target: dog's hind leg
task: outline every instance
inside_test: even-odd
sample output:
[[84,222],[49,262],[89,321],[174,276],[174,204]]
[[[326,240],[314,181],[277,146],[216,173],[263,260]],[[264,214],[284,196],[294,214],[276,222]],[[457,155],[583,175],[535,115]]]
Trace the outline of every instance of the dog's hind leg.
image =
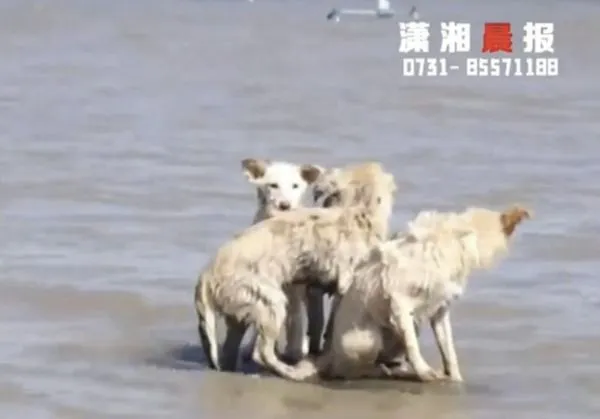
[[425,381],[432,381],[443,377],[436,371],[426,362],[421,353],[415,329],[415,320],[410,308],[410,302],[405,300],[402,295],[395,294],[389,299],[391,315],[390,316],[391,323],[396,332],[405,343],[407,358],[420,380]]
[[334,331],[334,322],[343,297],[352,283],[354,272],[352,268],[339,273],[337,282],[334,290],[330,290],[328,293],[333,296],[330,311],[323,338],[324,338],[323,351],[328,352],[331,346],[331,342]]
[[253,354],[254,361],[278,375],[291,380],[299,381],[305,378],[301,371],[296,369],[280,360],[276,354],[277,341],[286,317],[286,296],[280,289],[276,292],[270,293],[267,299],[265,295],[256,310],[258,317],[256,320],[256,324],[258,336],[256,348]]
[[[377,360],[378,364],[383,365],[389,369],[408,371],[410,366],[406,354],[406,345],[404,341],[399,339],[395,332],[388,329],[382,329],[382,333],[384,337],[385,346]],[[418,339],[420,333],[420,323],[416,321],[414,323],[415,333]]]
[[231,316],[227,316],[225,319],[227,330],[225,340],[222,349],[222,369],[225,371],[234,371],[236,370],[240,346],[245,333],[247,329],[247,325]]
[[343,315],[348,314],[348,309],[352,309],[351,304],[345,305],[343,300],[340,306],[331,343],[333,358],[331,371],[348,379],[369,378],[375,378],[383,376],[383,371],[376,362],[378,356],[384,348],[384,342],[380,327],[372,321],[368,315],[360,316],[349,319]]
[[195,305],[198,318],[198,332],[204,354],[211,369],[220,370],[219,355],[219,349],[217,335],[217,323],[216,314],[211,304],[205,288],[206,281],[202,281],[196,286],[195,295]]
[[331,306],[330,312],[325,331],[324,336],[323,352],[328,352],[331,346],[331,343],[334,331],[334,323],[335,317],[341,302],[342,296],[338,295],[339,294],[334,294]]
[[219,350],[218,343],[216,340],[216,319],[214,319],[214,313],[210,312],[203,318],[199,318],[198,331],[202,346],[208,364],[211,369],[218,370],[221,368],[219,360]]
[[313,287],[307,287],[306,295],[307,299],[307,314],[308,322],[309,354],[315,356],[321,354],[321,345],[323,336],[324,320],[324,309],[323,304],[324,294],[320,289]]
[[250,331],[250,337],[247,344],[245,346],[241,351],[241,360],[245,363],[252,361],[253,357],[253,352],[256,346],[257,338],[257,333],[255,327],[250,326],[246,329]]
[[303,358],[303,351],[304,335],[303,331],[304,327],[302,313],[304,298],[305,300],[306,287],[299,285],[292,285],[285,291],[288,296],[289,303],[285,326],[286,332],[286,349],[283,357],[289,364],[296,364]]
[[458,382],[462,382],[463,380],[460,370],[454,342],[450,318],[449,310],[447,307],[443,307],[434,315],[430,322],[438,348],[441,354],[444,368],[444,373],[452,380]]

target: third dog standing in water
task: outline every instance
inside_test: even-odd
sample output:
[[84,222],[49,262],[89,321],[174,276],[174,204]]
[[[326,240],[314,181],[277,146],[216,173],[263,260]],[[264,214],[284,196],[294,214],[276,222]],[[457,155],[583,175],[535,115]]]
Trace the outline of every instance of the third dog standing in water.
[[279,375],[292,380],[305,379],[304,371],[284,363],[277,356],[275,350],[277,340],[287,314],[287,297],[284,291],[286,286],[299,280],[319,282],[311,284],[328,288],[335,287],[339,296],[348,289],[356,264],[366,256],[372,247],[386,238],[395,189],[394,178],[375,162],[355,166],[352,184],[343,185],[334,193],[339,195],[341,190],[363,198],[360,205],[338,208],[301,209],[276,215],[249,228],[219,249],[216,255],[200,276],[195,293],[195,302],[203,348],[212,368],[222,369],[216,333],[216,314],[224,315],[229,323],[228,338],[230,342],[241,338],[235,336],[237,332],[244,332],[246,327],[253,324],[258,334],[255,361]]
[[[396,239],[375,246],[366,260],[357,267],[349,289],[342,298],[335,316],[330,350],[314,362],[307,360],[298,366],[308,377],[309,371],[327,378],[374,378],[392,375],[407,376],[404,370],[391,371],[378,361],[382,359],[398,358],[405,355],[419,379],[427,381],[446,377],[454,381],[462,381],[453,339],[450,317],[450,303],[463,293],[468,276],[472,270],[490,268],[493,262],[507,251],[509,240],[518,224],[530,216],[528,211],[518,206],[501,212],[480,208],[470,208],[461,213],[421,212],[411,224],[408,233],[399,235]],[[430,321],[443,362],[444,372],[440,373],[430,367],[421,354],[414,325],[425,319]]]

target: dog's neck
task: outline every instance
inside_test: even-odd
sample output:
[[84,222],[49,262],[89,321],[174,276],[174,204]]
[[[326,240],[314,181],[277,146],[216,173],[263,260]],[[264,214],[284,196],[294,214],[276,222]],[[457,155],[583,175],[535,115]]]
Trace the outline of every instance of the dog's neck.
[[388,232],[389,228],[387,220],[383,220],[379,217],[376,216],[372,217],[373,230],[376,237],[381,241],[382,241],[386,240],[388,236]]
[[277,214],[284,212],[273,207],[268,201],[263,191],[259,188],[257,188],[257,210],[253,220],[253,224],[255,224],[272,217]]
[[463,287],[467,286],[468,278],[473,271],[485,269],[488,267],[485,263],[482,263],[480,255],[476,255],[472,253],[472,250],[468,249],[465,243],[461,240],[456,240],[454,245],[459,249],[459,255],[454,266],[454,270],[452,273],[451,280]]
[[256,188],[257,198],[257,209],[253,220],[253,224],[257,223],[271,217],[273,213],[271,208],[269,208],[266,197],[264,193],[260,188]]
[[456,270],[450,279],[464,287],[466,286],[469,274],[475,269],[477,268],[476,262],[466,251],[464,247],[463,243],[458,242],[457,245],[461,247],[460,257],[455,266]]
[[431,272],[439,272],[444,277],[461,288],[466,287],[468,275],[477,267],[476,260],[473,258],[460,240],[445,240],[439,241],[435,239],[415,240],[411,240],[409,235],[406,240],[395,239],[396,245],[396,249],[411,259],[419,259],[424,265],[432,268]]

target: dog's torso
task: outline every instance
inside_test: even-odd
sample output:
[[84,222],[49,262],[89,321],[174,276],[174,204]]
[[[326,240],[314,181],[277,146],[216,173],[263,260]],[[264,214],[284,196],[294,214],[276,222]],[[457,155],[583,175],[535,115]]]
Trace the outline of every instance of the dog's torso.
[[384,324],[389,320],[389,313],[387,301],[394,296],[401,296],[403,300],[409,302],[415,318],[430,318],[442,307],[450,304],[462,295],[466,283],[465,279],[469,269],[467,262],[461,259],[461,250],[457,241],[449,241],[444,244],[443,252],[437,252],[437,248],[427,243],[417,242],[395,245],[393,241],[388,241],[378,251],[383,253],[364,261],[357,267],[349,292],[356,295],[374,318]]
[[[351,208],[331,209],[311,208],[313,209],[300,209],[280,214],[251,226],[231,241],[220,248],[209,267],[211,281],[209,285],[217,303],[223,300],[222,309],[226,306],[231,315],[242,308],[231,303],[242,295],[256,293],[258,286],[264,290],[280,288],[295,281],[318,281],[310,284],[331,290],[340,286],[345,289],[349,286],[349,279],[356,264],[380,238],[378,232],[369,225],[368,220],[360,210]],[[347,278],[342,280],[344,284],[338,284],[340,278]]]

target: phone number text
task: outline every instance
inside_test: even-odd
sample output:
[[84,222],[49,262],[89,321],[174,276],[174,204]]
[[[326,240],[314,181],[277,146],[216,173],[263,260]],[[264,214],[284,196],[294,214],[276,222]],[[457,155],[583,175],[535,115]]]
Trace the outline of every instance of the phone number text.
[[517,77],[521,76],[530,77],[534,76],[539,77],[553,77],[559,75],[559,60],[557,57],[499,58],[467,58],[461,65],[457,64],[449,63],[447,59],[443,57],[406,57],[402,59],[402,72],[403,76],[432,77],[440,76],[444,77],[454,73],[462,73],[468,76]]

